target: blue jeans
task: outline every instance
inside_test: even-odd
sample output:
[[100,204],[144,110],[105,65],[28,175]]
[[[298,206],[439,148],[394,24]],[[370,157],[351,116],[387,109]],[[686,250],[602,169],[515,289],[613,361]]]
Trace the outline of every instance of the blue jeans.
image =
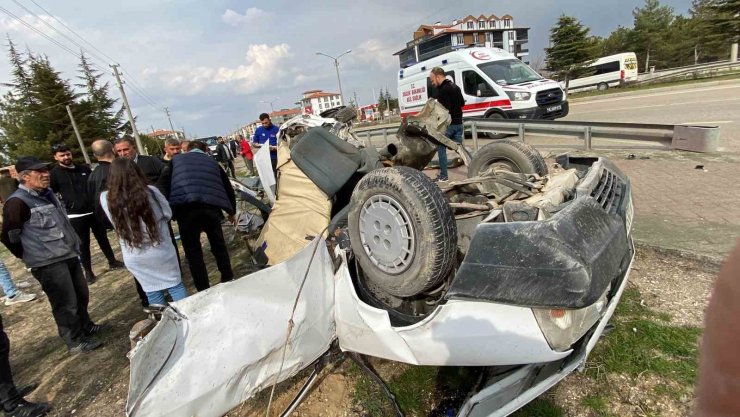
[[18,292],[17,288],[11,278],[10,274],[5,265],[4,262],[0,261],[0,286],[2,290],[7,298],[11,298],[15,296]]
[[173,302],[186,298],[188,295],[187,291],[182,282],[181,282],[175,286],[169,288],[165,290],[146,292],[147,297],[150,305],[156,304],[161,305],[166,305],[165,295],[165,291],[167,291],[172,299]]
[[[463,139],[464,127],[462,123],[457,125],[452,125],[448,126],[445,136],[454,141],[461,144],[463,143]],[[440,168],[439,176],[442,178],[447,178],[448,176],[447,166],[448,162],[447,157],[447,147],[440,145],[438,151],[438,156]]]

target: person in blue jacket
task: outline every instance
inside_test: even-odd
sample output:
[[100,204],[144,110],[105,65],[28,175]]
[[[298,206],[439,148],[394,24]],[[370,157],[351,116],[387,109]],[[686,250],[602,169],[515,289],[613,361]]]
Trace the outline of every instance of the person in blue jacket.
[[280,128],[272,123],[270,117],[267,113],[262,113],[259,117],[261,124],[255,131],[253,138],[254,147],[259,148],[266,144],[269,146],[273,171],[276,172],[277,168],[277,135]]

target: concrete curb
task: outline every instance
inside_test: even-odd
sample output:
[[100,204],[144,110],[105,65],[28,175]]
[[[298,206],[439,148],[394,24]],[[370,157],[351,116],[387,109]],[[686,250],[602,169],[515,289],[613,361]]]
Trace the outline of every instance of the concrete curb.
[[604,94],[580,98],[576,96],[569,96],[568,100],[572,102],[584,102],[615,97],[621,97],[645,93],[652,92],[674,91],[674,90],[698,88],[728,84],[739,83],[740,79],[736,79],[715,81],[698,81],[694,83],[673,86],[661,87],[616,93]]
[[672,255],[684,258],[708,265],[719,270],[725,258],[710,255],[700,254],[680,249],[665,247],[648,242],[635,239],[634,242],[637,249],[648,249],[660,253]]

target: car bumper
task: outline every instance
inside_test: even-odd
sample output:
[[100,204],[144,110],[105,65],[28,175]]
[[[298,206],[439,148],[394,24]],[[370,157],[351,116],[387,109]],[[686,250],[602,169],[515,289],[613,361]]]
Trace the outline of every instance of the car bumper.
[[[569,103],[567,100],[557,104],[518,110],[511,110],[505,112],[508,119],[538,119],[553,120],[567,116],[569,112]],[[555,107],[559,107],[560,108],[552,109]]]
[[564,358],[553,362],[523,365],[497,377],[490,378],[487,386],[470,396],[458,412],[457,417],[470,417],[487,416],[500,417],[507,416],[538,397],[585,363],[590,353],[601,336],[616,308],[626,287],[634,256],[634,247],[632,244],[632,255],[629,267],[621,278],[618,289],[612,297],[602,317],[582,339],[577,342],[571,354]]

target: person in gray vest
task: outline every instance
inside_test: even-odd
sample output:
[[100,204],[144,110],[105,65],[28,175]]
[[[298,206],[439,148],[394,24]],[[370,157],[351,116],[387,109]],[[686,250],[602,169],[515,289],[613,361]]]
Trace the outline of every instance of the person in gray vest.
[[172,160],[171,166],[165,167],[157,186],[168,199],[173,211],[173,217],[178,223],[183,246],[196,289],[201,292],[209,287],[208,273],[204,262],[200,237],[202,232],[206,233],[221,276],[221,283],[234,279],[229,255],[221,226],[223,219],[222,210],[227,212],[232,222],[236,207],[235,194],[228,177],[215,160],[205,153],[205,143],[194,141],[189,152],[175,156]]
[[101,331],[105,326],[93,323],[88,313],[89,291],[78,257],[80,253],[80,241],[66,214],[63,206],[49,187],[50,182],[49,165],[32,156],[20,157],[15,166],[20,184],[19,189],[9,196],[3,210],[3,222],[0,239],[13,255],[21,259],[41,285],[49,300],[59,334],[66,344],[71,354],[88,352],[101,346],[101,342],[91,336]]

